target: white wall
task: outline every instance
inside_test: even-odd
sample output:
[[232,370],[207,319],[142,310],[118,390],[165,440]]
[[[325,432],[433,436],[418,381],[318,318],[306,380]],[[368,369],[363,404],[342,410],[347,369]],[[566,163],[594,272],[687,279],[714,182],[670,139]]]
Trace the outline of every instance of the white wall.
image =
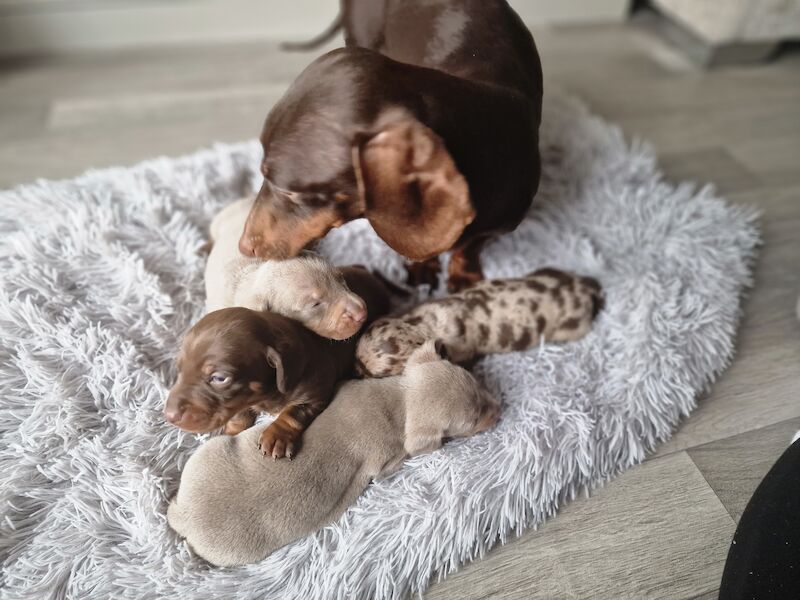
[[[260,39],[286,40],[307,38],[324,29],[337,13],[339,0],[0,0],[0,54],[17,54],[139,47],[156,45],[225,42]],[[512,4],[529,25],[620,21],[626,16],[629,0],[510,0]]]

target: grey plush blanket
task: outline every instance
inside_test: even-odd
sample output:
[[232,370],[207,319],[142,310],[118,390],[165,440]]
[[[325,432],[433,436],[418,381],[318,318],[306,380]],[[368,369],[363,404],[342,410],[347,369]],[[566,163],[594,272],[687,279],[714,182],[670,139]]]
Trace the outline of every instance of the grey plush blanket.
[[[749,285],[751,264],[759,238],[754,211],[722,201],[712,189],[664,182],[652,151],[642,143],[627,144],[619,130],[588,113],[578,102],[561,95],[546,96],[542,135],[543,181],[529,218],[484,253],[487,276],[513,276],[547,265],[596,276],[606,288],[607,302],[592,333],[581,342],[486,358],[474,368],[478,377],[505,402],[502,420],[495,430],[410,461],[398,475],[373,485],[337,523],[276,553],[260,564],[238,569],[215,569],[196,559],[165,523],[166,502],[176,489],[182,464],[203,439],[166,425],[161,410],[174,374],[172,360],[182,333],[202,314],[205,229],[213,213],[257,184],[260,149],[255,142],[213,148],[179,159],[158,158],[132,168],[92,171],[72,181],[40,182],[0,194],[0,594],[5,598],[396,598],[426,587],[431,576],[451,571],[497,543],[554,515],[560,503],[638,463],[693,410],[698,395],[732,360],[741,292]],[[331,233],[322,249],[338,263],[363,263],[399,279],[402,262],[361,221]]]

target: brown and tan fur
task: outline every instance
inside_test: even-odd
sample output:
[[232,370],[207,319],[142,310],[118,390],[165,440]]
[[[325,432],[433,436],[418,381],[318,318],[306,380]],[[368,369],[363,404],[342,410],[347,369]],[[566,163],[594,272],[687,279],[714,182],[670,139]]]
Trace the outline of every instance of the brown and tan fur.
[[499,417],[499,403],[484,390],[466,370],[441,359],[431,341],[410,356],[403,375],[379,380],[350,381],[343,384],[328,408],[310,426],[305,434],[303,451],[292,463],[264,461],[256,446],[263,427],[255,427],[235,437],[216,437],[207,442],[190,458],[182,474],[180,488],[166,511],[170,526],[185,539],[198,555],[215,565],[232,566],[258,562],[277,549],[336,520],[355,501],[373,479],[384,477],[398,469],[406,458],[440,448],[444,438],[469,436],[492,427]]
[[238,240],[254,201],[252,197],[238,200],[225,207],[212,221],[210,228],[212,245],[205,270],[206,308],[208,312],[234,306],[239,306],[256,310],[274,312],[297,320],[319,335],[333,339],[345,339],[355,334],[363,325],[367,315],[365,302],[349,289],[340,270],[319,255],[309,252],[304,252],[293,258],[281,261],[259,259],[242,255],[238,248]]
[[[298,451],[303,432],[331,400],[336,382],[352,375],[356,338],[338,341],[322,338],[295,320],[274,313],[254,311],[239,306],[211,312],[192,327],[185,337],[177,363],[178,377],[166,401],[165,418],[185,431],[206,432],[225,426],[225,433],[234,434],[253,425],[258,410],[279,414],[275,421],[261,433],[260,442],[263,453],[274,458],[292,457]],[[376,318],[388,312],[389,296],[381,282],[363,268],[350,266],[343,271],[348,285],[365,300],[370,316]]]
[[542,101],[542,70],[534,39],[506,0],[342,0],[341,22],[347,47],[324,54],[306,68],[269,112],[260,137],[264,153],[261,169],[264,180],[239,242],[243,254],[274,259],[289,258],[332,229],[352,220],[366,217],[377,234],[394,250],[409,259],[426,263],[410,270],[413,283],[439,269],[438,255],[452,249],[448,278],[448,289],[456,292],[483,278],[480,266],[480,251],[490,239],[516,228],[527,212],[538,189],[540,176],[539,131]]
[[357,370],[363,376],[382,377],[402,372],[404,364],[413,351],[428,339],[441,339],[447,347],[453,362],[466,363],[479,355],[525,350],[539,344],[541,340],[560,342],[577,340],[587,333],[603,302],[602,290],[596,280],[553,269],[543,269],[522,278],[483,281],[460,293],[423,303],[403,315],[382,318],[373,323],[360,339],[356,352]]

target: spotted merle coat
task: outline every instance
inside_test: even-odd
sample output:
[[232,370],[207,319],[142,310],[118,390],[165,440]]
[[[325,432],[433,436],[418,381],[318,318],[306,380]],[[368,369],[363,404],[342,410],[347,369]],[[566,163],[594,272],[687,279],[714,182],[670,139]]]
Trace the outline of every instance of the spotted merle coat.
[[375,321],[362,337],[357,348],[357,369],[362,376],[382,377],[401,373],[410,354],[427,340],[438,339],[444,343],[453,362],[465,363],[480,355],[524,350],[538,345],[541,340],[557,342],[575,341],[587,334],[596,315],[603,305],[603,292],[596,280],[549,268],[540,270],[521,278],[482,281],[462,292],[420,304],[405,314],[383,318]]

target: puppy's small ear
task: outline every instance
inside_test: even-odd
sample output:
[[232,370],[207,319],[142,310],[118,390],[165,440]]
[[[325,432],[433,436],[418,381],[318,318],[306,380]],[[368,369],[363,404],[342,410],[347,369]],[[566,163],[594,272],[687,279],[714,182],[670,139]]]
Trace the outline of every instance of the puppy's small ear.
[[275,370],[276,376],[276,386],[278,391],[285,394],[296,386],[299,380],[299,374],[296,369],[292,369],[290,365],[286,365],[281,355],[273,347],[268,346],[265,352],[266,363]]
[[407,360],[405,368],[407,369],[413,366],[436,361],[442,358],[437,347],[437,342],[442,348],[443,346],[440,340],[429,340],[425,342],[413,351]]
[[426,260],[450,249],[475,217],[467,182],[456,166],[442,139],[430,129],[413,118],[406,117],[381,128],[378,132],[370,136],[360,136],[353,153],[353,160],[365,215],[378,235],[391,247],[403,256],[416,261]]

